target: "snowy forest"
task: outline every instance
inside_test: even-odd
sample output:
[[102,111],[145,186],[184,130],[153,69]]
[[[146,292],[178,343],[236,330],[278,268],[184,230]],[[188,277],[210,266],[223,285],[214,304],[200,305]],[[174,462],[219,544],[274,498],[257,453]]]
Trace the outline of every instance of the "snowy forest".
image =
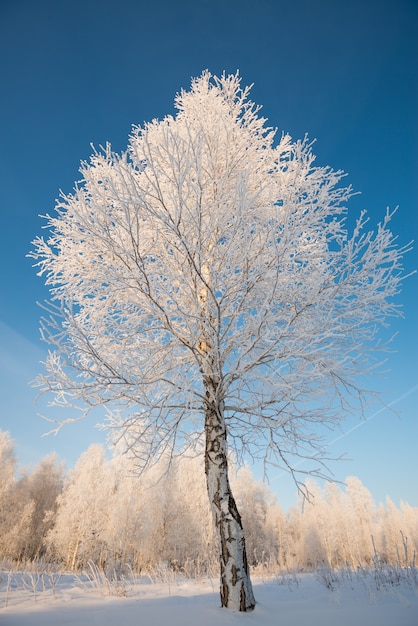
[[[111,457],[102,445],[92,445],[80,457],[74,468],[67,472],[56,455],[47,456],[31,472],[19,469],[13,440],[7,432],[0,431],[0,560],[23,564],[40,559],[67,571],[80,571],[90,562],[105,570],[113,568],[121,572],[126,566],[139,573],[151,573],[162,567],[194,577],[216,574],[218,566],[216,540],[206,489],[202,457],[181,458],[172,463],[168,471],[164,460],[138,477],[133,460],[115,448]],[[313,479],[306,484],[311,496],[310,501],[303,500],[295,507],[283,512],[276,497],[265,483],[256,479],[248,466],[232,470],[231,481],[246,533],[249,563],[255,573],[276,573],[280,571],[309,571],[325,566],[336,568],[347,565],[351,568],[371,566],[378,557],[380,562],[394,564],[412,560],[418,547],[418,508],[401,501],[399,509],[388,497],[385,504],[376,504],[370,493],[357,477],[347,478],[345,485],[327,483],[321,488]]]

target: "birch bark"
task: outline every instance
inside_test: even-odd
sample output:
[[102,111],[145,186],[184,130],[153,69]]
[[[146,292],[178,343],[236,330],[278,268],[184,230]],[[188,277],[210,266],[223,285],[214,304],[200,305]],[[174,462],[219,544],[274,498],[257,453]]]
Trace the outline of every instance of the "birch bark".
[[199,293],[201,311],[202,331],[199,348],[205,396],[205,469],[208,493],[218,544],[220,568],[220,588],[221,606],[244,612],[254,610],[255,600],[251,583],[246,551],[244,531],[241,518],[230,486],[228,474],[228,457],[227,430],[224,415],[224,405],[222,390],[222,371],[216,348],[216,315],[211,306],[211,275],[209,267],[205,262],[200,273],[204,283]]
[[[226,427],[221,404],[217,406],[209,401],[206,407],[205,414],[206,445],[205,454],[205,466],[208,494],[218,541],[220,564],[220,586],[221,606],[241,611],[249,611],[255,608],[255,600],[251,583],[247,559],[244,532],[241,519],[230,487],[228,475],[227,444],[227,438]],[[205,383],[207,396],[217,395],[212,381],[206,379]]]

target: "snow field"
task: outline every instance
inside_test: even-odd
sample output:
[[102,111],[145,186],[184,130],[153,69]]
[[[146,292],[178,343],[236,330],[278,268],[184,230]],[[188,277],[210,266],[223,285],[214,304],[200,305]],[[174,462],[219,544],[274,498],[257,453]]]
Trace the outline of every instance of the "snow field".
[[1,573],[0,594],[0,626],[114,626],[120,624],[126,626],[214,626],[227,626],[237,624],[265,626],[367,626],[374,624],[381,626],[416,626],[418,622],[418,588],[406,579],[396,582],[390,576],[379,584],[374,575],[330,575],[326,571],[315,574],[285,575],[269,581],[253,580],[257,604],[255,611],[246,614],[219,608],[218,581],[206,579],[199,582],[179,579],[170,584],[166,582],[151,582],[145,577],[129,580],[118,589],[86,577],[67,574],[51,579],[46,576],[21,573]]

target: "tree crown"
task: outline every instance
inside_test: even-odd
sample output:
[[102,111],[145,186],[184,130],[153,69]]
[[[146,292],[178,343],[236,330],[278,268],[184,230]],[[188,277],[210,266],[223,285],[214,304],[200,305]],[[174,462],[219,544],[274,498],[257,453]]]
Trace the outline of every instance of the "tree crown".
[[[223,410],[231,442],[239,452],[289,465],[288,452],[314,458],[322,449],[313,424],[335,425],[363,394],[355,381],[374,367],[379,327],[401,311],[393,298],[398,292],[402,278],[402,256],[406,249],[396,247],[395,238],[387,226],[392,214],[388,212],[375,232],[365,231],[366,217],[362,213],[351,236],[345,225],[346,204],[353,190],[339,185],[344,173],[316,165],[308,138],[295,142],[285,133],[278,139],[249,97],[249,88],[242,88],[238,74],[213,77],[206,71],[175,98],[177,114],[133,128],[127,151],[119,156],[108,145],[81,165],[82,181],[71,194],[60,196],[54,217],[48,216],[49,238],[36,238],[33,255],[51,290],[50,316],[42,321],[43,338],[53,346],[46,364],[46,373],[36,381],[44,390],[53,391],[57,405],[82,403],[83,416],[93,405],[106,404],[109,408],[109,425],[121,432],[146,461],[168,448],[196,443],[202,434],[201,407],[210,400]],[[208,399],[203,380],[209,375],[215,380],[213,397]]]

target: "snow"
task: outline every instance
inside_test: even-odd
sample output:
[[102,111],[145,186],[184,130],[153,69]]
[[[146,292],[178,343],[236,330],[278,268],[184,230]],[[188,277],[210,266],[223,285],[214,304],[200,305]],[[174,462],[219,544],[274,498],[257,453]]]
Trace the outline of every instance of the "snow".
[[213,626],[225,626],[243,624],[262,626],[336,626],[365,626],[371,624],[382,626],[418,626],[418,589],[405,583],[376,585],[372,577],[341,578],[333,583],[333,589],[328,589],[318,575],[312,574],[279,577],[270,581],[254,580],[254,589],[257,600],[256,610],[250,613],[240,613],[220,608],[216,582],[207,579],[200,581],[151,582],[143,577],[127,588],[126,598],[107,595],[107,590],[72,575],[62,575],[54,585],[42,583],[33,576],[2,573],[0,587],[0,625],[5,626],[93,626],[114,626],[119,623],[125,626],[182,626],[186,625]]

